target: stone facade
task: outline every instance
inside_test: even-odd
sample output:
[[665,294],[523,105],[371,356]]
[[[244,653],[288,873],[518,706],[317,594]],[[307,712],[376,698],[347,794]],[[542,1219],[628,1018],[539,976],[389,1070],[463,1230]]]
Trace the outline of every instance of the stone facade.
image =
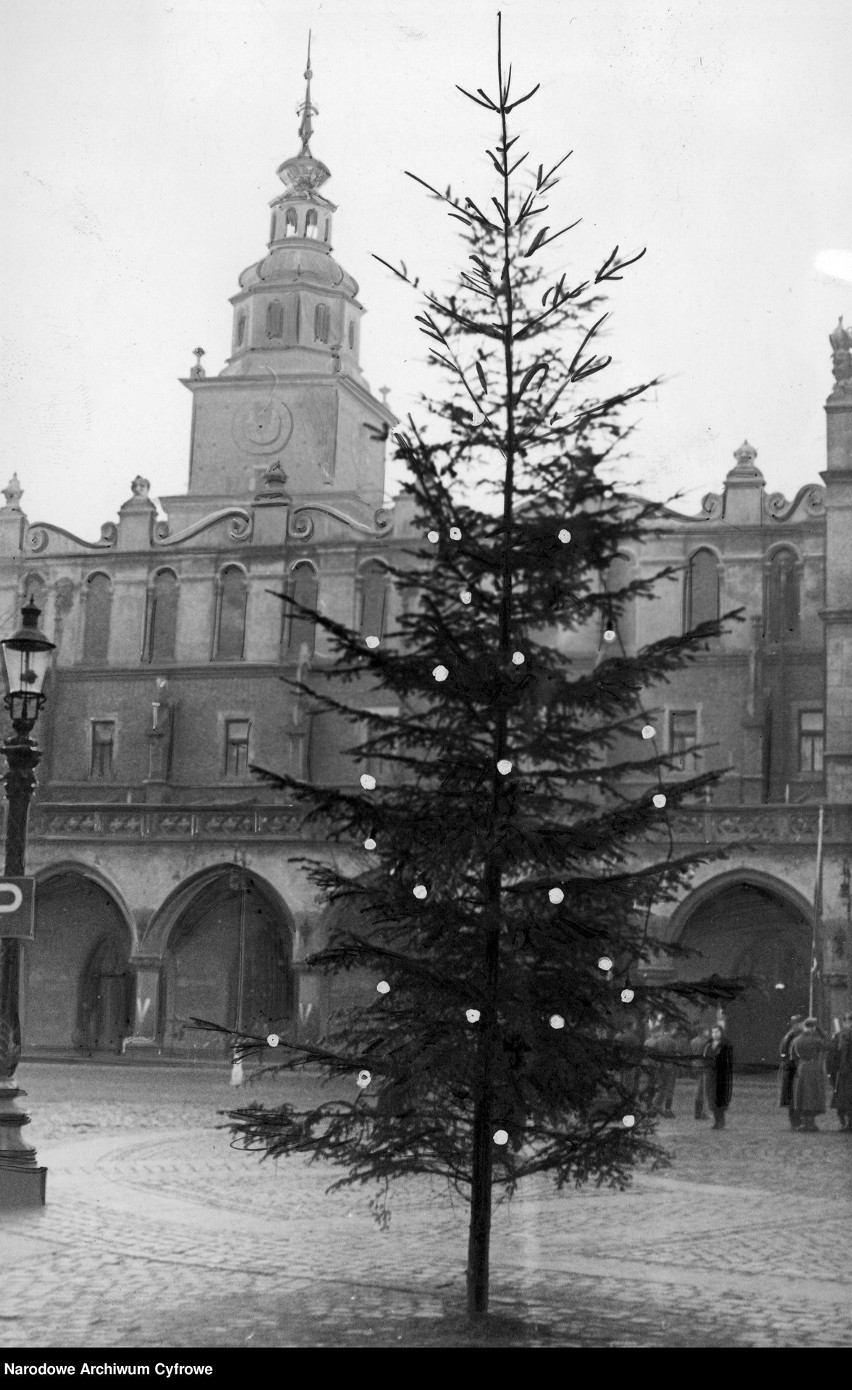
[[[357,735],[306,708],[279,679],[328,661],[325,637],[291,615],[276,593],[287,592],[367,635],[385,636],[393,628],[396,599],[381,564],[411,545],[412,527],[402,505],[383,509],[386,440],[396,419],[365,382],[359,363],[362,310],[356,282],[331,257],[332,204],[319,192],[329,172],[313,155],[309,84],[298,156],[283,162],[266,255],[239,277],[231,357],[218,376],[206,376],[200,348],[185,384],[193,403],[188,492],[153,503],[148,479],[134,478],[128,500],[95,541],[84,541],[52,523],[31,524],[21,508],[22,484],[13,476],[0,509],[0,598],[9,614],[32,592],[57,650],[48,704],[37,731],[44,750],[30,828],[28,867],[38,883],[36,941],[26,949],[24,1030],[27,1048],[196,1052],[218,1047],[211,1034],[192,1030],[192,1016],[304,1035],[315,1028],[333,1001],[327,985],[304,970],[303,960],[322,941],[324,918],[298,857],[328,850],[299,838],[285,797],[252,779],[249,762],[327,782],[355,780],[358,771],[340,750]],[[627,651],[721,611],[744,612],[687,670],[647,698],[660,745],[677,759],[672,776],[688,775],[697,741],[704,765],[726,773],[708,803],[672,819],[677,847],[727,844],[729,859],[697,870],[690,891],[661,928],[724,974],[747,968],[764,980],[763,994],[738,1020],[745,1051],[763,1056],[792,1004],[807,1003],[819,809],[823,801],[824,886],[818,1003],[828,1018],[849,1007],[849,850],[852,810],[852,409],[850,340],[842,326],[831,336],[836,383],[828,402],[828,461],[823,483],[804,485],[791,501],[767,491],[751,445],[741,446],[720,494],[708,494],[697,517],[669,510],[614,568],[624,574],[674,570],[653,601],[637,602],[617,616],[616,637]],[[569,641],[574,660],[601,660],[595,632]],[[658,975],[697,968],[688,962],[658,967]]]

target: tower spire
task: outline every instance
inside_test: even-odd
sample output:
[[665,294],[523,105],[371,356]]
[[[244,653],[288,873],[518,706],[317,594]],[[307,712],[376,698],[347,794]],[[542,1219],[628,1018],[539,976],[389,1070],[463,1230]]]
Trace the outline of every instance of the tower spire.
[[311,31],[309,30],[308,42],[307,65],[304,75],[306,82],[306,90],[305,101],[296,111],[301,117],[299,129],[299,135],[302,143],[301,148],[301,154],[311,156],[309,142],[313,132],[312,116],[319,114],[317,109],[311,102],[311,81],[312,75],[310,50],[311,46]]

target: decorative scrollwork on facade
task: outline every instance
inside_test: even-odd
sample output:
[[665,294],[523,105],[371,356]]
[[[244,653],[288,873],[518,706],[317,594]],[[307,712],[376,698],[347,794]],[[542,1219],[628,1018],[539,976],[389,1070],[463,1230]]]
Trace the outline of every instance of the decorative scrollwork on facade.
[[324,503],[313,503],[306,506],[296,508],[290,515],[288,532],[291,538],[303,540],[311,539],[314,531],[314,525],[308,513],[323,513],[340,521],[349,528],[375,538],[380,538],[388,534],[391,524],[391,513],[385,509],[378,509],[374,514],[374,526],[359,521],[337,508]]
[[825,509],[825,488],[815,484],[808,484],[799,489],[792,503],[788,503],[783,493],[777,492],[770,495],[765,501],[766,514],[775,522],[785,522],[792,518],[801,505],[808,516],[823,516]]
[[252,514],[243,507],[227,507],[216,511],[174,535],[170,535],[168,522],[158,522],[155,526],[152,544],[157,548],[177,545],[209,529],[222,521],[231,520],[232,524],[229,528],[229,537],[240,542],[248,539],[252,531]]
[[709,493],[704,496],[701,505],[702,509],[699,520],[721,520],[723,513],[723,498],[720,494]]
[[36,553],[41,553],[48,549],[52,536],[62,537],[84,551],[98,551],[114,548],[117,540],[118,528],[116,524],[108,522],[101,527],[101,537],[99,541],[91,542],[83,540],[64,528],[48,523],[35,523],[28,528],[25,541],[26,548]]

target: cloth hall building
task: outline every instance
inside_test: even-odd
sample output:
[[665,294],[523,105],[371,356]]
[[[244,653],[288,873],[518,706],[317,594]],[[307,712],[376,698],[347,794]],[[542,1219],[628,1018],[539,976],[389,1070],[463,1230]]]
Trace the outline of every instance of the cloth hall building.
[[[47,707],[37,730],[44,753],[31,814],[27,869],[37,878],[35,939],[24,950],[24,1050],[124,1051],[126,1055],[209,1054],[219,1040],[188,1025],[192,1016],[310,1035],[334,1003],[329,987],[303,964],[324,938],[324,912],[296,859],[324,848],[300,840],[285,796],[254,781],[250,762],[325,782],[357,779],[357,769],[338,749],[354,739],[300,705],[279,677],[328,660],[322,632],[289,615],[281,591],[367,634],[392,629],[397,601],[384,563],[415,538],[403,504],[383,510],[386,441],[396,419],[364,380],[359,363],[363,312],[356,283],[330,253],[334,207],[321,191],[330,173],[313,154],[309,81],[298,154],[281,165],[266,254],[241,275],[233,303],[232,354],[217,377],[197,363],[183,383],[193,400],[187,493],[158,499],[167,520],[159,520],[147,479],[135,478],[117,519],[88,542],[51,523],[31,524],[21,507],[22,485],[13,477],[0,510],[0,603],[11,614],[32,593],[56,650]],[[831,337],[835,382],[827,402],[828,450],[821,485],[808,481],[791,501],[767,490],[752,447],[743,443],[719,494],[708,494],[698,517],[667,512],[622,564],[639,571],[677,565],[682,580],[623,616],[620,638],[628,649],[730,608],[749,615],[660,692],[655,722],[686,775],[695,741],[704,746],[703,765],[726,770],[710,801],[677,817],[674,830],[682,847],[730,843],[728,860],[703,866],[662,930],[703,954],[698,965],[660,963],[659,971],[751,973],[762,983],[730,1017],[740,1056],[772,1056],[790,1008],[808,1002],[819,807],[823,803],[824,887],[818,936],[819,996],[826,1021],[850,1006],[849,857],[852,813],[852,343],[842,324]]]

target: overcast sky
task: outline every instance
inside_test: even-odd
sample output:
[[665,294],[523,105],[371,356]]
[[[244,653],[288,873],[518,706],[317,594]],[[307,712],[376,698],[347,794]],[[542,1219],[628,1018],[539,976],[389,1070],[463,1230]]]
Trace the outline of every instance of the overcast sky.
[[[296,152],[307,30],[313,29],[314,152],[333,172],[324,190],[337,206],[334,256],[358,279],[367,310],[361,353],[371,387],[390,387],[390,407],[405,415],[427,378],[412,296],[370,257],[402,258],[433,286],[446,284],[463,250],[443,214],[402,171],[482,195],[489,181],[482,148],[495,137],[487,118],[454,90],[493,84],[495,0],[91,0],[5,0],[0,13],[5,148],[2,165],[1,486],[16,469],[30,520],[53,520],[91,539],[127,498],[136,473],[150,478],[154,496],[182,492],[187,478],[191,397],[179,384],[202,345],[208,374],[219,372],[228,354],[237,274],[265,252],[269,202],[280,190],[276,165]],[[718,490],[745,435],[755,445],[769,488],[790,494],[824,469],[824,400],[831,384],[829,334],[841,313],[852,319],[852,181],[850,174],[852,6],[845,0],[503,0],[504,40],[519,82],[541,82],[539,97],[519,110],[517,125],[536,165],[575,150],[553,206],[584,221],[564,244],[562,266],[582,274],[614,246],[649,252],[613,294],[609,350],[619,383],[662,374],[668,383],[640,407],[631,474],[655,497],[686,488],[685,510],[697,511],[705,491]]]

